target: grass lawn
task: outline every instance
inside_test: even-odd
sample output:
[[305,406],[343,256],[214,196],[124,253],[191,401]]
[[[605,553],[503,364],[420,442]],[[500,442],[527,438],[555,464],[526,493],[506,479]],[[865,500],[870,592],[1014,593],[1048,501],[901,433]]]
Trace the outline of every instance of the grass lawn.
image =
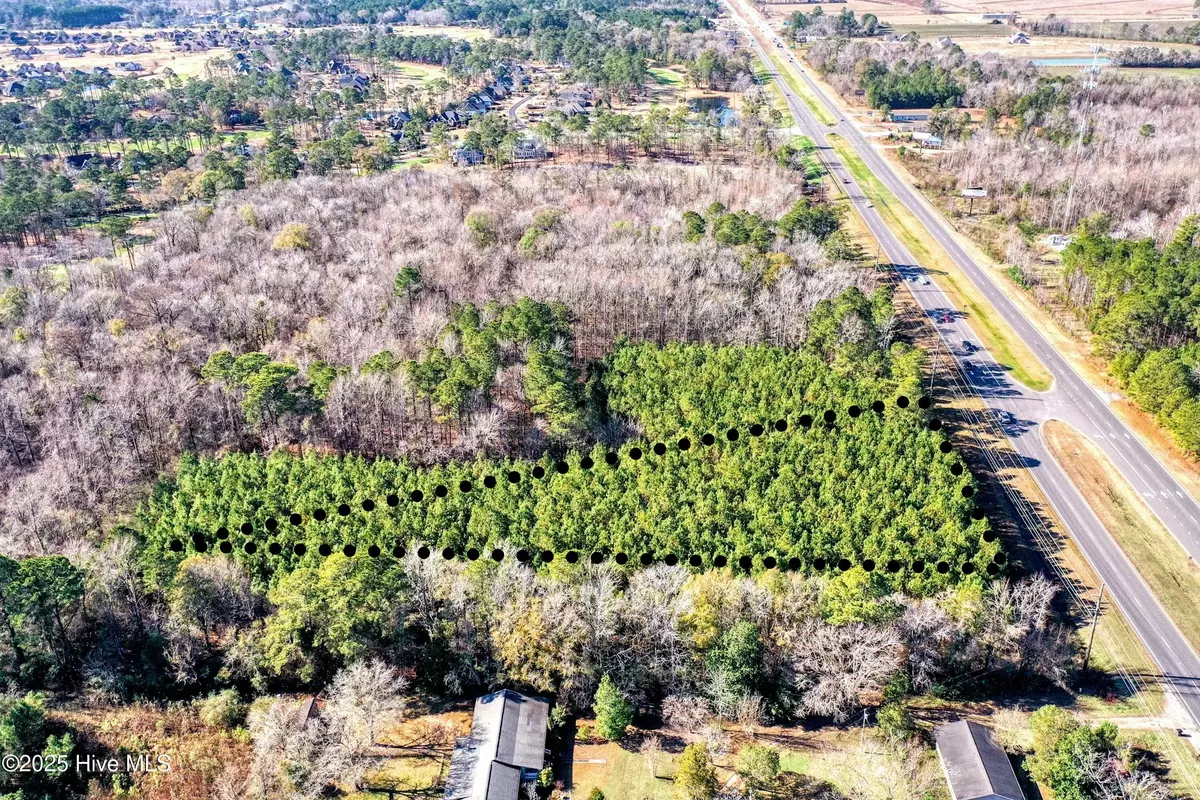
[[[658,777],[654,777],[645,758],[638,753],[623,749],[618,743],[588,744],[577,741],[574,752],[572,796],[585,800],[594,788],[600,788],[606,798],[629,798],[633,800],[674,800],[674,785],[671,779],[675,770],[675,756],[663,753],[655,765]],[[595,761],[601,763],[581,763]]]
[[679,87],[683,87],[686,81],[686,76],[682,73],[676,70],[665,67],[649,67],[648,72],[657,84],[664,86]]
[[1158,521],[1102,451],[1075,429],[1062,422],[1051,420],[1044,425],[1043,435],[1050,450],[1107,529],[1111,533],[1192,647],[1200,652],[1200,620],[1196,615],[1196,602],[1200,595],[1200,568],[1193,563],[1178,542]]
[[1151,730],[1128,730],[1123,732],[1127,737],[1141,745],[1162,755],[1168,770],[1167,779],[1171,784],[1176,797],[1200,800],[1200,756],[1189,740],[1175,735],[1175,731]]
[[891,229],[919,262],[936,274],[937,281],[957,308],[968,313],[976,333],[1001,366],[1017,380],[1034,390],[1043,391],[1051,386],[1051,376],[1032,353],[1003,322],[993,317],[988,303],[944,251],[928,244],[928,233],[920,223],[870,171],[846,140],[836,134],[828,134],[828,140],[864,192],[869,196]]
[[817,154],[815,144],[808,136],[797,136],[792,140],[792,145],[803,153],[803,163],[806,180],[815,181],[825,175],[825,170]]

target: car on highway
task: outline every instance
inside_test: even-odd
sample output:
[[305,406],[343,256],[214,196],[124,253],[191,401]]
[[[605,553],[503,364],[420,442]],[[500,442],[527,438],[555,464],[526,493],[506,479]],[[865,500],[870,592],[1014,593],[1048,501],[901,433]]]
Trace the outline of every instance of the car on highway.
[[873,202],[868,202],[867,205],[868,208],[874,208],[875,206]]
[[976,349],[974,343],[967,339],[964,339],[962,343],[963,350],[967,353],[973,353]]
[[845,184],[850,184],[850,179],[846,177],[843,177],[841,181]]

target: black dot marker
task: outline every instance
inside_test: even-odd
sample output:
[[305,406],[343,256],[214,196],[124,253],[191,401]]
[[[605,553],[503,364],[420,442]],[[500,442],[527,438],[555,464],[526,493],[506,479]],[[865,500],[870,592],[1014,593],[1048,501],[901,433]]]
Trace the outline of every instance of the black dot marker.
[[949,572],[950,568],[949,564],[944,561],[940,561],[937,565],[936,569],[939,574],[946,574]]
[[228,541],[222,541],[219,546],[220,552],[227,554],[232,552],[232,544]]
[[435,487],[434,493],[437,498],[445,498],[448,494],[448,488],[444,485],[439,485]]
[[862,414],[862,410],[859,406],[855,405],[851,405],[848,411],[850,417],[854,418],[858,418]]
[[838,561],[837,565],[838,569],[842,571],[846,571],[850,569],[852,565],[848,559],[843,558]]
[[973,496],[975,492],[974,488],[970,486],[965,486],[961,489],[961,493],[964,498],[969,498]]
[[666,445],[660,442],[653,445],[653,451],[655,455],[660,457],[665,455],[667,451]]
[[302,524],[303,520],[302,516],[297,513],[293,513],[289,515],[289,523],[294,526],[298,526]]
[[1002,565],[1006,563],[1007,559],[1006,555],[1002,552],[997,552],[993,558],[993,562],[998,565]]
[[598,551],[594,551],[590,556],[590,562],[597,565],[602,563],[604,559],[604,554]]
[[831,409],[824,412],[823,419],[826,424],[833,424],[836,420],[836,412]]
[[628,556],[623,552],[618,552],[614,558],[615,562],[620,565],[625,565],[628,561]]
[[313,518],[318,521],[324,521],[327,517],[327,512],[323,509],[316,509],[313,513]]
[[578,563],[579,559],[579,553],[573,550],[567,553],[565,557],[566,561],[570,564],[574,564]]
[[726,434],[728,441],[737,441],[739,438],[739,433],[736,428],[731,428]]
[[702,566],[703,561],[701,556],[696,554],[690,555],[689,562],[690,566],[697,568]]
[[497,482],[495,477],[491,475],[486,475],[483,481],[484,487],[490,489],[496,486]]
[[761,436],[764,432],[764,428],[761,424],[755,423],[750,426],[750,434],[755,437]]
[[912,571],[916,573],[923,573],[925,569],[925,565],[924,561],[918,559],[913,562],[912,567]]
[[802,566],[802,561],[797,557],[792,557],[787,561],[787,566],[790,571],[799,571]]
[[593,468],[594,464],[593,459],[589,456],[584,456],[580,461],[580,468],[584,470],[589,470]]
[[901,568],[900,564],[897,560],[889,560],[886,566],[887,571],[894,574],[899,572]]
[[322,557],[326,557],[330,556],[332,552],[332,548],[327,544],[323,543],[318,547],[318,552]]
[[743,556],[738,559],[738,567],[744,571],[748,572],[752,569],[753,563],[750,556]]
[[228,538],[229,534],[228,528],[223,527],[219,527],[216,533],[216,537],[221,540]]
[[939,450],[944,454],[949,454],[952,450],[952,444],[948,441],[944,441],[939,444]]
[[607,452],[605,455],[605,463],[611,466],[617,465],[619,461],[619,457],[617,453],[613,452]]
[[369,557],[374,558],[378,558],[381,554],[381,550],[378,545],[370,545],[368,549],[368,553]]
[[251,535],[253,532],[253,525],[249,522],[244,522],[240,527],[240,532],[244,535]]
[[355,545],[351,544],[345,544],[342,550],[344,556],[349,558],[355,556],[357,551]]
[[871,405],[871,410],[878,414],[882,414],[885,408],[885,404],[880,400],[875,400]]
[[923,396],[918,399],[918,404],[919,408],[923,409],[927,409],[931,407],[932,403],[931,399],[927,396]]
[[555,465],[555,469],[557,473],[562,474],[567,474],[569,470],[569,465],[564,461],[558,461]]
[[984,511],[980,508],[976,508],[971,511],[971,515],[972,519],[977,520],[983,520],[985,516]]
[[387,505],[393,508],[397,507],[399,503],[399,496],[393,493],[387,495],[386,500]]
[[864,571],[868,572],[872,572],[875,568],[876,565],[873,559],[865,559],[862,565]]
[[536,479],[542,479],[545,475],[545,471],[542,466],[538,465],[533,468],[532,472],[532,476]]
[[704,433],[701,438],[701,443],[706,446],[710,446],[714,444],[715,438],[713,434],[709,433]]
[[928,429],[932,431],[937,431],[942,429],[942,423],[939,419],[931,419],[928,423]]
[[182,541],[178,539],[173,539],[170,543],[170,550],[173,552],[182,552],[184,548]]
[[772,556],[768,556],[763,559],[763,564],[764,568],[768,570],[775,569],[778,563],[776,559]]
[[970,562],[965,562],[962,567],[962,571],[964,575],[968,575],[972,574],[975,570],[975,566]]
[[337,509],[338,514],[344,517],[349,515],[351,508],[346,504],[340,504]]
[[818,557],[813,563],[814,568],[818,571],[823,571],[826,566],[826,562],[824,558]]
[[418,557],[423,560],[428,558],[430,554],[430,550],[427,546],[421,545],[417,552]]
[[989,563],[986,568],[987,573],[994,576],[999,573],[999,567],[994,563]]
[[424,498],[423,492],[420,490],[413,490],[410,494],[410,498],[412,502],[422,502]]
[[953,475],[958,476],[963,474],[964,469],[961,463],[955,463],[951,465],[950,470]]
[[248,554],[255,554],[257,551],[257,545],[252,541],[244,543],[243,547],[244,551]]
[[541,553],[541,559],[542,563],[551,563],[554,559],[554,553],[550,550],[543,550]]
[[481,554],[479,550],[473,547],[472,547],[467,550],[466,556],[469,561],[477,561]]
[[448,561],[453,559],[455,556],[455,550],[451,547],[447,547],[443,549],[441,554],[443,559]]
[[639,460],[642,455],[641,449],[637,447],[632,447],[629,452],[629,457],[634,460]]
[[640,561],[643,566],[649,566],[654,563],[654,556],[650,553],[643,553],[640,557]]
[[459,488],[461,493],[467,493],[471,492],[473,488],[472,483],[468,480],[462,480],[459,484]]
[[801,426],[806,429],[811,428],[813,423],[813,419],[811,415],[807,414],[802,414],[799,420]]
[[268,547],[269,554],[276,556],[281,555],[282,551],[281,545],[277,542],[271,542]]
[[303,543],[298,543],[293,546],[293,551],[296,555],[301,556],[305,555],[307,551],[307,546]]
[[524,549],[519,549],[516,555],[518,562],[522,563],[526,563],[530,560],[530,556],[528,552]]
[[677,446],[680,451],[685,451],[689,450],[691,446],[691,442],[689,438],[685,437],[678,440]]
[[909,398],[906,396],[900,395],[896,400],[896,404],[898,407],[903,409],[908,407],[910,403]]
[[268,531],[274,532],[278,527],[278,521],[274,517],[270,517],[265,521],[265,526]]
[[490,556],[494,562],[501,562],[504,558],[505,555],[503,550],[498,548],[494,548]]
[[713,562],[714,567],[719,568],[725,568],[728,562],[727,557],[723,555],[718,555],[714,557]]
[[988,530],[983,534],[983,538],[985,542],[993,542],[997,537],[996,531]]
[[788,424],[785,419],[781,419],[776,421],[774,425],[776,432],[784,432],[788,429]]
[[403,558],[406,554],[406,549],[401,545],[398,544],[393,547],[392,552],[393,557],[398,558]]
[[678,557],[672,553],[667,555],[664,559],[664,563],[668,566],[672,567],[677,565],[679,561]]

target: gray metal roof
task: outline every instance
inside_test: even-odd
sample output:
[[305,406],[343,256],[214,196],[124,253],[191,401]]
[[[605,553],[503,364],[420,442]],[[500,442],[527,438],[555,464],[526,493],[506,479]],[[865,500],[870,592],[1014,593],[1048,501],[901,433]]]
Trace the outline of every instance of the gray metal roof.
[[1024,800],[1024,796],[1012,765],[1004,751],[995,740],[990,728],[968,720],[963,720],[938,727],[935,731],[936,745],[954,800]]
[[548,703],[507,689],[477,698],[470,735],[457,740],[452,757],[444,796],[445,800],[517,800],[522,768],[540,772],[544,764]]

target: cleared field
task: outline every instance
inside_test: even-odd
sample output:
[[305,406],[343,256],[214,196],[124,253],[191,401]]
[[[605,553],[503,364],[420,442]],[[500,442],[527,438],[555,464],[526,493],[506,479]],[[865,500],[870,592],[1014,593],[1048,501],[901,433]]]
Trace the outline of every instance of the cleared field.
[[458,26],[398,26],[392,25],[392,32],[398,35],[413,36],[427,36],[444,35],[452,38],[463,39],[470,41],[485,38],[493,38],[491,31],[484,28],[478,28]]
[[876,178],[843,138],[835,134],[828,134],[829,142],[892,229],[921,264],[935,273],[938,282],[957,308],[966,312],[976,333],[1001,366],[1017,380],[1035,390],[1044,391],[1051,386],[1051,377],[1035,356],[1001,321],[994,319],[985,299],[941,248],[928,244],[928,236],[918,220]]
[[967,53],[995,52],[1013,58],[1043,59],[1050,58],[1091,59],[1093,55],[1092,45],[1100,44],[1105,51],[1112,52],[1126,47],[1159,46],[1168,49],[1198,51],[1200,46],[1181,44],[1160,44],[1121,40],[1105,40],[1101,42],[1083,37],[1032,36],[1026,45],[1009,44],[1009,35],[995,35],[995,26],[979,26],[990,29],[987,34],[964,39],[958,42]]
[[1200,598],[1200,567],[1193,563],[1179,544],[1162,526],[1101,450],[1071,426],[1052,419],[1043,426],[1043,436],[1051,451],[1096,514],[1124,551],[1193,648],[1200,650],[1200,619],[1196,615],[1196,598]]
[[[204,76],[204,65],[211,59],[227,57],[230,53],[229,48],[213,48],[205,52],[193,53],[172,51],[172,43],[162,40],[142,41],[142,35],[155,32],[151,29],[125,29],[115,28],[110,31],[123,36],[130,42],[150,47],[152,52],[129,55],[102,55],[96,52],[90,52],[80,57],[66,57],[58,52],[63,45],[37,45],[43,53],[27,60],[18,61],[10,56],[13,47],[7,44],[0,49],[0,65],[11,73],[15,72],[21,64],[42,65],[56,62],[68,70],[75,68],[86,70],[99,66],[110,68],[114,75],[122,74],[115,66],[117,62],[135,61],[145,67],[138,75],[159,74],[168,68],[181,76]],[[86,45],[94,51],[106,48],[107,43]],[[67,34],[86,32],[75,29],[66,29]]]

